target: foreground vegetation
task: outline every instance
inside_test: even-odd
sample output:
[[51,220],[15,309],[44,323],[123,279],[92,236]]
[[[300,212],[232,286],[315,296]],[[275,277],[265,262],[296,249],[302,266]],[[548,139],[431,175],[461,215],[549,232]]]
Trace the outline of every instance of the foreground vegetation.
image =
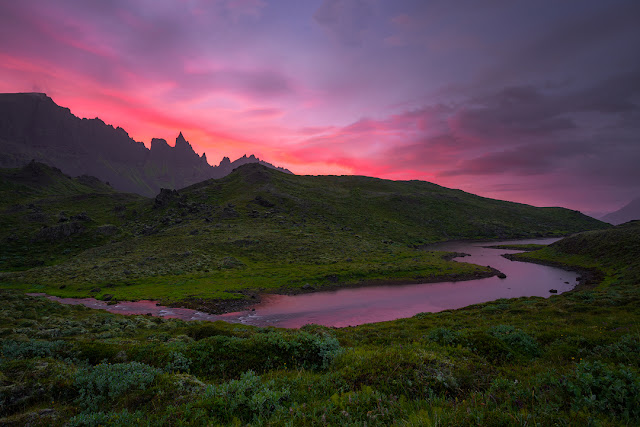
[[160,299],[164,304],[208,300],[248,300],[258,292],[294,292],[382,282],[421,282],[473,278],[496,274],[486,267],[448,261],[442,258],[446,254],[423,251],[420,246],[441,240],[517,238],[562,235],[582,230],[604,228],[609,226],[575,211],[559,208],[542,208],[488,199],[421,181],[394,181],[352,176],[293,176],[255,164],[245,165],[223,179],[207,181],[178,191],[163,191],[154,199],[114,192],[110,187],[88,177],[72,179],[49,167],[35,162],[22,169],[0,171],[0,279],[7,286],[64,297],[88,297],[121,299]]
[[640,224],[629,224],[608,230],[588,232],[562,240],[546,248],[522,255],[540,262],[558,262],[602,271],[603,282],[545,299],[537,297],[495,301],[458,310],[419,314],[409,319],[337,329],[309,325],[295,331],[206,322],[186,322],[139,316],[126,317],[74,306],[64,306],[14,291],[0,291],[0,418],[1,424],[94,425],[214,425],[218,424],[289,425],[636,425],[640,422],[640,290]]

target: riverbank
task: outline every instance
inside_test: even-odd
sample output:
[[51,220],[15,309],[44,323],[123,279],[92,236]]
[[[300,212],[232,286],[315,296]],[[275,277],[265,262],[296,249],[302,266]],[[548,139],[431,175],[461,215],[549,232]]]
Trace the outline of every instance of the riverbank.
[[539,296],[548,297],[550,287],[557,294],[573,289],[575,282],[575,273],[567,274],[561,270],[536,267],[532,264],[517,266],[500,256],[503,251],[458,242],[454,245],[457,250],[444,253],[446,259],[462,258],[466,263],[454,263],[465,266],[483,264],[497,265],[501,268],[483,267],[483,271],[470,275],[453,274],[418,278],[412,281],[406,279],[380,280],[366,282],[332,283],[328,286],[318,288],[307,285],[300,288],[285,288],[268,292],[242,291],[232,293],[236,298],[216,300],[192,297],[184,300],[168,302],[143,301],[138,308],[136,302],[107,302],[90,299],[79,301],[89,307],[105,309],[115,313],[142,314],[165,317],[175,317],[185,320],[222,320],[261,326],[274,326],[297,328],[310,323],[339,327],[404,318],[426,311],[434,312],[463,307],[492,300],[525,296]]
[[144,316],[121,316],[76,306],[66,306],[0,289],[1,382],[6,397],[0,409],[0,425],[25,425],[42,422],[51,425],[196,425],[241,423],[255,425],[477,425],[637,425],[640,420],[640,340],[637,332],[640,324],[640,229],[635,237],[623,238],[611,232],[574,238],[534,256],[556,256],[562,263],[588,266],[606,273],[602,284],[593,289],[580,289],[550,298],[530,297],[498,300],[435,313],[425,313],[393,321],[337,329],[313,325],[294,330],[256,327],[218,322],[188,322]]
[[[384,278],[358,281],[354,282],[339,282],[336,276],[329,276],[327,282],[316,286],[308,284],[296,287],[289,286],[268,290],[253,290],[249,289],[241,290],[236,293],[240,298],[231,299],[225,298],[186,298],[182,300],[165,304],[169,307],[186,308],[217,315],[248,310],[262,302],[264,295],[283,295],[290,296],[335,291],[343,289],[354,289],[368,287],[391,286],[398,286],[418,284],[467,281],[503,275],[500,271],[489,266],[485,267],[479,267],[483,269],[472,272],[443,274],[436,276],[415,277],[411,279],[403,278]],[[455,258],[469,256],[465,253],[452,252],[444,254],[441,258],[446,261],[451,261]]]

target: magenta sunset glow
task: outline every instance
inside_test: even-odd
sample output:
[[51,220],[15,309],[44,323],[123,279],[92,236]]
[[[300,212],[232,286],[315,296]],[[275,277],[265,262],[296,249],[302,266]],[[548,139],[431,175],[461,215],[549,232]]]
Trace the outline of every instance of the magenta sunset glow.
[[594,214],[614,210],[640,194],[640,2],[633,0],[590,1],[418,0],[112,0],[20,0],[0,3],[0,92],[44,92],[79,117],[100,117],[148,145],[154,136],[172,141],[180,131],[212,163],[250,153],[298,174],[358,174],[393,179],[420,179],[490,197],[544,206],[562,206]]

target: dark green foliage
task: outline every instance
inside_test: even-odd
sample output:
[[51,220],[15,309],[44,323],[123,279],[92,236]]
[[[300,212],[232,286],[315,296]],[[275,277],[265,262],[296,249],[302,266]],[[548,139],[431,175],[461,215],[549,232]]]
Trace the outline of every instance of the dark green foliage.
[[273,412],[281,408],[283,403],[289,396],[289,392],[286,388],[277,390],[273,381],[264,382],[252,370],[243,373],[239,379],[216,385],[207,386],[201,399],[193,407],[205,409],[208,414],[226,423],[235,418],[239,418],[245,421],[249,421],[260,418],[266,418]]
[[190,371],[190,367],[192,363],[192,360],[188,358],[179,352],[173,352],[170,357],[171,357],[170,361],[166,365],[164,370],[167,372],[183,372],[187,373]]
[[89,342],[78,342],[75,349],[80,360],[85,360],[92,364],[97,364],[106,361],[112,361],[118,352],[119,350],[119,346],[115,344],[107,343],[99,341],[91,341]]
[[77,401],[80,406],[86,410],[94,412],[99,411],[104,405],[131,390],[145,390],[155,379],[160,372],[159,370],[139,362],[131,362],[116,364],[101,364],[81,369],[75,374],[74,385],[77,389],[79,394]]
[[340,357],[336,367],[351,389],[357,390],[364,386],[370,386],[387,394],[413,396],[429,396],[438,393],[452,393],[458,385],[457,381],[451,370],[452,365],[446,358],[440,357],[419,347],[412,347],[393,346],[386,348],[361,348],[350,350]]
[[627,421],[640,419],[640,378],[637,372],[625,367],[612,368],[596,360],[592,362],[583,361],[577,365],[575,372],[567,381],[566,389],[572,397],[571,402],[572,409],[576,411],[587,410],[618,416]]
[[233,330],[228,327],[227,323],[220,321],[215,322],[209,322],[196,326],[189,328],[188,336],[196,340],[202,340],[200,339],[216,336],[233,336],[234,334]]
[[203,339],[186,346],[184,350],[185,355],[192,361],[191,371],[203,375],[221,378],[237,377],[243,372],[249,370],[262,371],[278,368],[282,369],[297,367],[308,369],[320,369],[327,368],[331,363],[342,351],[338,342],[334,336],[326,333],[316,335],[302,331],[295,333],[272,330],[255,334],[245,338],[218,335]]
[[148,425],[147,417],[142,411],[130,412],[126,409],[119,412],[85,412],[71,418],[68,425],[71,427],[81,427],[79,426],[94,427],[105,426],[128,427],[134,425],[139,426]]
[[503,363],[512,357],[513,353],[503,341],[490,334],[483,331],[473,331],[465,336],[465,345],[474,353],[494,363]]
[[52,341],[30,340],[26,341],[4,340],[0,343],[0,357],[9,359],[30,358],[39,357],[39,358],[60,356],[64,353],[66,353],[70,346],[63,341]]
[[633,365],[637,368],[640,368],[640,338],[636,335],[624,335],[618,340],[609,344],[596,346],[592,350],[592,354],[617,363],[623,363],[627,365]]
[[427,336],[428,339],[441,345],[448,346],[456,345],[461,342],[461,334],[446,328],[433,328]]
[[503,342],[515,352],[521,355],[529,357],[534,357],[540,354],[538,345],[534,339],[524,332],[512,326],[506,325],[497,325],[489,329],[490,334]]

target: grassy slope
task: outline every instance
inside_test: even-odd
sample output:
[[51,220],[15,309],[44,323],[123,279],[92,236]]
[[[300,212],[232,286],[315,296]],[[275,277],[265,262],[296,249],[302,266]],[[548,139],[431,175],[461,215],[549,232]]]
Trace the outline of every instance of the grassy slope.
[[22,425],[32,420],[57,426],[71,419],[73,425],[109,424],[194,425],[248,423],[256,425],[558,425],[637,425],[640,421],[640,303],[640,224],[630,224],[609,230],[581,233],[527,256],[598,268],[607,273],[603,286],[578,290],[544,299],[539,297],[504,300],[401,320],[341,329],[307,326],[299,332],[225,324],[156,319],[143,316],[127,317],[66,306],[8,291],[0,291],[0,334],[1,340],[0,389],[0,423]]
[[242,298],[241,290],[294,290],[308,284],[316,288],[385,281],[406,282],[468,277],[490,274],[486,267],[444,261],[441,254],[414,249],[425,243],[455,238],[510,238],[560,234],[607,226],[602,223],[573,211],[557,208],[540,208],[489,199],[419,181],[393,181],[353,176],[293,176],[250,163],[222,179],[207,181],[181,190],[179,195],[167,195],[158,206],[153,200],[114,193],[103,194],[81,207],[78,203],[90,195],[61,196],[41,204],[46,207],[49,221],[62,209],[72,214],[86,209],[96,228],[105,223],[117,224],[119,232],[112,236],[102,236],[90,230],[55,242],[55,251],[46,252],[47,243],[40,244],[41,252],[31,242],[41,223],[20,223],[28,206],[24,201],[16,210],[15,216],[5,215],[3,220],[18,230],[11,247],[2,254],[3,269],[17,269],[44,263],[27,271],[4,276],[4,282],[25,289],[38,290],[61,296],[101,296],[107,293],[119,299],[157,298],[167,302],[190,298]]
[[[0,239],[2,246],[0,253],[0,271],[22,270],[41,265],[54,265],[71,259],[88,248],[102,245],[110,241],[108,229],[98,229],[104,225],[122,226],[125,222],[122,213],[128,206],[134,206],[145,198],[131,194],[115,193],[112,188],[92,177],[71,178],[63,174],[57,169],[38,163],[32,163],[21,169],[10,169],[0,170]],[[64,238],[47,238],[46,234],[41,233],[44,228],[52,230],[67,226],[83,230]],[[83,213],[87,215],[79,218],[73,217]]]
[[632,221],[615,227],[606,231],[600,230],[585,232],[563,239],[541,250],[532,253],[516,255],[515,259],[544,262],[554,262],[586,268],[598,268],[606,274],[606,280],[600,285],[600,289],[621,284],[629,284],[640,283],[640,256],[640,221]]

